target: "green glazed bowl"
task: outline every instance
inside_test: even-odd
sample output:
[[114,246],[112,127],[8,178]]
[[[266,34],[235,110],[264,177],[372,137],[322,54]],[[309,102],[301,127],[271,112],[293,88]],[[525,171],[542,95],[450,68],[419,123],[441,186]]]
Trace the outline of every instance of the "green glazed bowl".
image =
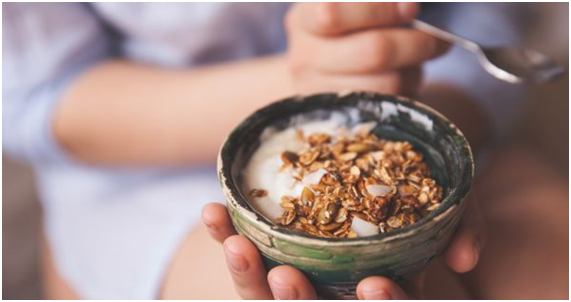
[[[302,97],[293,97],[274,103],[255,112],[239,125],[229,136],[221,148],[218,160],[218,173],[232,221],[237,231],[252,241],[260,251],[268,269],[283,264],[291,265],[303,271],[316,288],[319,295],[325,298],[355,298],[355,287],[362,278],[374,275],[382,275],[400,282],[423,268],[444,249],[455,230],[464,208],[465,198],[470,188],[474,171],[471,149],[466,139],[457,127],[439,113],[423,104],[402,97],[359,92],[361,93],[321,94]],[[334,112],[352,112],[350,120],[356,122],[376,121],[377,125],[371,132],[382,138],[396,140],[408,140],[424,155],[433,172],[433,176],[444,189],[442,204],[427,217],[413,225],[387,233],[369,237],[349,238],[322,238],[278,227],[250,207],[241,189],[241,173],[251,155],[260,144],[259,136],[269,126],[281,129],[297,124],[300,114],[314,119],[324,119]]]

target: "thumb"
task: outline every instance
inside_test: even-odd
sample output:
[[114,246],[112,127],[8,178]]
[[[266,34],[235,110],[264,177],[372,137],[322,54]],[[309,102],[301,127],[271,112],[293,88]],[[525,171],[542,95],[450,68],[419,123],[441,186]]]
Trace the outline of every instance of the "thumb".
[[400,300],[409,299],[405,293],[401,287],[391,280],[385,277],[379,276],[371,276],[373,277],[368,277],[360,281],[356,289],[357,295],[360,300]]

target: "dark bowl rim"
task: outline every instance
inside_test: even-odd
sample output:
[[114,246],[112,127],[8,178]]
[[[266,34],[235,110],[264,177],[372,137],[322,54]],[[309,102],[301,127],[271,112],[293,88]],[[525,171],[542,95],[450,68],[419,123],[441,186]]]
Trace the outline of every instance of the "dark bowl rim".
[[[397,239],[416,229],[419,229],[434,220],[434,218],[444,214],[455,205],[459,205],[464,200],[470,189],[474,173],[474,162],[471,148],[467,140],[458,127],[438,111],[422,103],[403,96],[383,94],[371,92],[340,92],[338,93],[322,93],[307,95],[298,95],[282,99],[262,107],[254,112],[245,119],[234,129],[223,143],[219,153],[217,170],[222,187],[231,195],[225,198],[232,198],[239,209],[249,211],[255,215],[255,220],[251,219],[253,223],[258,223],[272,235],[278,237],[293,240],[298,239],[309,240],[315,243],[332,244],[354,243],[358,244],[366,242]],[[316,97],[331,97],[339,99],[352,97],[363,98],[361,101],[380,103],[386,101],[396,104],[400,104],[429,116],[434,120],[439,120],[446,125],[446,133],[458,137],[461,142],[458,147],[460,156],[463,160],[462,167],[463,172],[459,185],[448,190],[442,200],[442,205],[420,221],[409,226],[386,233],[371,236],[351,238],[331,238],[321,237],[287,229],[277,226],[251,207],[232,178],[232,164],[231,160],[235,157],[229,154],[229,142],[237,140],[245,130],[243,125],[249,125],[252,121],[264,116],[265,112],[288,102],[307,102]],[[318,109],[327,109],[326,106]]]

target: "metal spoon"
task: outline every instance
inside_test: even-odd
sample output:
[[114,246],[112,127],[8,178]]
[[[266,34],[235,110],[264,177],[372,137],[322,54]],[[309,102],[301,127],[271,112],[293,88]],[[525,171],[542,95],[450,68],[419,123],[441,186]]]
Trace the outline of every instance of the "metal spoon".
[[492,75],[497,78],[513,84],[526,83],[539,83],[552,81],[559,77],[565,73],[565,67],[558,64],[552,59],[545,54],[532,50],[513,47],[483,47],[471,41],[465,39],[419,20],[413,20],[411,24],[412,28],[414,28],[446,41],[460,46],[476,55],[480,63],[485,70]]

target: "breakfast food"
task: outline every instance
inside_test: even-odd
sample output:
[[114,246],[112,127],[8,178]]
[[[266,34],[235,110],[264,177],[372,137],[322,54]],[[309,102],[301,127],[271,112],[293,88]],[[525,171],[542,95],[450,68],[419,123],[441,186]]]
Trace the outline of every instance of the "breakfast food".
[[312,122],[280,131],[271,131],[262,137],[261,144],[248,163],[243,175],[245,192],[251,205],[262,214],[282,227],[322,237],[348,238],[370,236],[406,227],[422,219],[439,206],[442,195],[442,189],[431,176],[431,172],[421,153],[417,152],[409,142],[380,139],[370,132],[376,123],[364,123],[349,128],[332,119],[323,121]]

